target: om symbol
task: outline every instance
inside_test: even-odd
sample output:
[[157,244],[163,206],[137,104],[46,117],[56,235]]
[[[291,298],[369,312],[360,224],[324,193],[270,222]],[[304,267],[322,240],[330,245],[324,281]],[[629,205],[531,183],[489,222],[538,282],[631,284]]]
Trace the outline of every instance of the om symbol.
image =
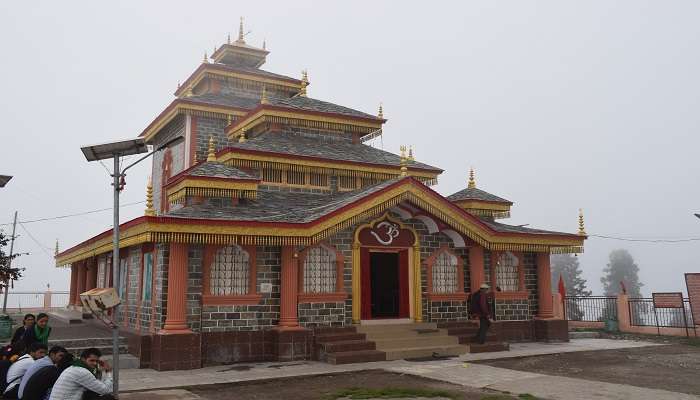
[[398,225],[390,222],[383,221],[379,223],[376,227],[378,229],[385,228],[386,239],[384,239],[378,234],[373,230],[369,232],[375,237],[378,242],[384,245],[390,245],[394,239],[398,237],[400,233]]

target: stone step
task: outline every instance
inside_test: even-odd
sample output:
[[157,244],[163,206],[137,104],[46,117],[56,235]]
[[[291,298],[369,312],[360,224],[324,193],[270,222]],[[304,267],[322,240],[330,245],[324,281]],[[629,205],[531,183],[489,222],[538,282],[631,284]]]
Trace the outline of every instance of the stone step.
[[408,348],[414,348],[436,346],[450,346],[459,344],[459,337],[444,335],[442,336],[418,337],[403,338],[405,337],[390,339],[377,339],[373,337],[372,338],[376,345],[377,349],[386,351],[390,350]]
[[471,353],[500,352],[498,351],[509,351],[509,344],[505,342],[496,342],[492,343],[477,344],[475,343],[468,345],[468,352]]
[[333,334],[348,333],[356,333],[356,328],[353,326],[346,326],[344,327],[316,327],[313,329],[314,335],[318,336],[323,335]]
[[316,342],[320,344],[324,343],[333,342],[343,341],[360,340],[366,340],[366,335],[362,333],[341,333],[333,334],[325,334],[316,336]]
[[418,329],[414,330],[397,330],[379,331],[365,332],[368,338],[372,340],[400,338],[412,338],[425,337],[446,336],[446,331],[438,329]]
[[[140,368],[140,362],[138,358],[132,355],[128,354],[121,354],[120,352],[119,359],[119,365],[120,369],[136,369]],[[107,361],[111,365],[113,365],[113,358],[111,354],[101,358]]]
[[[66,347],[66,350],[74,355],[78,358],[82,351],[92,347],[97,348],[104,355],[109,355],[113,354],[113,348],[110,344],[110,346],[93,346],[71,347]],[[120,345],[119,348],[120,354],[128,354],[128,345]]]
[[595,338],[600,338],[601,336],[600,332],[596,331],[573,331],[569,332],[569,338],[572,339],[576,339]]
[[466,326],[464,327],[454,327],[446,328],[449,335],[461,335],[476,334],[477,331],[478,333],[478,326]]
[[326,361],[331,364],[341,364],[358,363],[367,362],[386,361],[386,353],[378,350],[361,350],[359,351],[355,351],[332,353],[328,354]]
[[[467,344],[476,343],[477,339],[475,338],[473,334],[471,335],[458,335],[459,343],[462,344]],[[486,335],[486,343],[497,342],[499,341],[499,338],[497,334],[493,333],[490,333]]]
[[366,325],[361,325],[357,326],[357,331],[362,333],[387,332],[415,331],[424,330],[434,330],[438,328],[436,323],[423,322],[425,323],[414,323],[390,324],[382,325],[378,324]]
[[[84,347],[82,348],[97,347],[103,347],[112,346],[113,341],[111,337],[101,337],[99,338],[86,338],[64,339],[50,340],[50,345],[54,346],[61,346],[67,348]],[[119,337],[119,345],[128,345],[128,340],[124,337]]]
[[441,322],[437,324],[438,329],[439,328],[453,328],[470,327],[474,327],[472,326],[478,327],[478,321],[469,320],[467,321],[455,321]]
[[325,353],[333,353],[354,351],[367,350],[376,350],[376,345],[374,342],[363,340],[352,340],[348,341],[327,342],[320,345]]
[[51,319],[54,319],[69,325],[79,324],[83,324],[83,314],[80,312],[72,310],[63,309],[61,310],[54,310],[47,313]]
[[386,361],[394,360],[416,358],[421,358],[434,356],[455,356],[467,353],[467,346],[459,345],[452,345],[450,346],[428,346],[387,350],[386,351]]

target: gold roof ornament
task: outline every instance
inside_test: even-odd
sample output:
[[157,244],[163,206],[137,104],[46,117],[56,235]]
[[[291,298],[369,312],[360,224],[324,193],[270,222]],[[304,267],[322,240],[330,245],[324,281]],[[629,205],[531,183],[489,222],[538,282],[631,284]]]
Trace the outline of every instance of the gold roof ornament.
[[301,88],[299,94],[299,96],[305,97],[307,96],[308,76],[307,70],[302,70]]
[[230,46],[231,42],[231,38],[230,31],[227,36],[227,44],[229,44]]
[[181,86],[181,84],[179,80],[177,84],[177,89],[179,90]]
[[412,144],[409,148],[408,153],[408,160],[410,161],[414,161],[413,149]]
[[208,147],[208,151],[207,162],[217,161],[216,160],[216,153],[214,139],[211,135],[209,140]]
[[240,134],[238,140],[239,143],[244,143],[246,142],[245,131],[244,129]]
[[266,39],[264,39],[262,45],[262,49],[265,50],[266,50]]
[[240,17],[239,30],[238,38],[236,42],[244,44],[245,43],[244,38],[243,18],[244,17]]
[[407,162],[406,151],[407,149],[405,145],[401,145],[400,147],[401,159],[400,163],[401,167],[401,176],[407,176]]
[[471,189],[476,188],[475,175],[473,167],[471,167],[469,172],[468,187],[469,188]]
[[383,104],[384,103],[380,102],[377,117],[381,119],[385,118],[384,117],[383,110]]
[[587,235],[586,230],[585,232],[584,218],[582,209],[579,209],[578,224],[578,235],[584,236]]
[[190,84],[187,89],[185,93],[186,98],[187,97],[190,97],[194,95],[193,90],[193,88]]
[[263,85],[262,88],[261,96],[261,100],[260,103],[263,104],[269,104],[265,85]]
[[205,50],[203,58],[203,63],[209,63],[208,58],[207,52]]
[[56,239],[55,248],[55,256],[58,256],[59,252],[59,246],[58,239]]
[[145,216],[155,216],[155,211],[153,207],[153,188],[152,181],[151,177],[149,177],[147,185],[146,202]]
[[227,126],[230,125],[231,125],[233,119],[231,114],[228,114],[227,117]]

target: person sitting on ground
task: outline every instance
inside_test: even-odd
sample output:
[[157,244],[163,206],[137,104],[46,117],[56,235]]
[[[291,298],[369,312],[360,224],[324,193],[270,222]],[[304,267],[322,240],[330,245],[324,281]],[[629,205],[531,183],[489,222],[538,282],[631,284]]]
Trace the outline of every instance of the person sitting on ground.
[[[81,400],[86,391],[94,392],[95,397],[91,396],[89,397],[103,400],[107,400],[115,398],[111,394],[113,389],[112,384],[111,366],[105,361],[99,360],[102,355],[99,349],[93,348],[89,348],[82,352],[79,359],[74,361],[73,365],[63,371],[54,385],[50,396],[50,400]],[[97,378],[98,371],[98,365],[104,372],[101,380]]]
[[25,341],[28,343],[39,342],[48,345],[48,339],[51,332],[51,328],[52,327],[48,326],[49,316],[45,313],[39,313],[36,318],[36,322],[33,327],[33,329],[29,329],[25,337]]
[[21,379],[29,368],[34,364],[36,359],[43,358],[46,354],[47,350],[47,346],[42,343],[34,342],[29,347],[29,352],[21,357],[9,367],[6,378],[7,386],[4,391],[3,398],[8,399],[17,399],[17,396]]
[[20,350],[23,352],[30,343],[27,343],[25,339],[30,331],[33,330],[36,318],[35,318],[34,314],[29,313],[24,316],[23,321],[23,325],[16,329],[10,343],[13,348]]
[[[48,367],[56,371],[56,380],[58,377],[56,365],[59,365],[68,352],[65,348],[58,346],[54,346],[49,351],[48,355],[42,358],[37,360],[34,364],[29,367],[22,378],[20,383],[17,397],[20,399],[24,399],[24,393],[31,378],[40,370],[46,367]],[[34,382],[31,389],[39,389],[45,386],[42,391],[45,392],[52,386],[53,382],[49,385],[39,384],[39,382]]]
[[472,316],[479,317],[479,329],[475,339],[480,344],[484,344],[486,340],[486,335],[492,321],[491,310],[488,304],[488,295],[489,285],[484,283],[480,286],[480,290],[471,295],[470,309]]

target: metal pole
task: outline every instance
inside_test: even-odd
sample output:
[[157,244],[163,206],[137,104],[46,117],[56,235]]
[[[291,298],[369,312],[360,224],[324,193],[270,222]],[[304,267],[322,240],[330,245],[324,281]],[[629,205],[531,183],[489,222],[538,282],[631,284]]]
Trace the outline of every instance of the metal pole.
[[[119,251],[119,189],[121,173],[120,169],[119,154],[114,154],[113,189],[114,201],[113,208],[113,259],[112,263],[113,273],[113,285],[118,294],[119,293],[120,283],[120,267],[121,265]],[[117,320],[117,316],[119,305],[113,308],[113,327],[112,331],[113,341],[113,395],[118,398],[119,382],[119,329]]]
[[[14,219],[11,239],[8,265],[8,269],[10,269],[12,263],[13,249],[15,238],[17,219],[18,212],[16,210],[14,214]],[[10,285],[9,278],[5,280],[5,288],[2,313],[6,315],[6,310],[9,288]]]

